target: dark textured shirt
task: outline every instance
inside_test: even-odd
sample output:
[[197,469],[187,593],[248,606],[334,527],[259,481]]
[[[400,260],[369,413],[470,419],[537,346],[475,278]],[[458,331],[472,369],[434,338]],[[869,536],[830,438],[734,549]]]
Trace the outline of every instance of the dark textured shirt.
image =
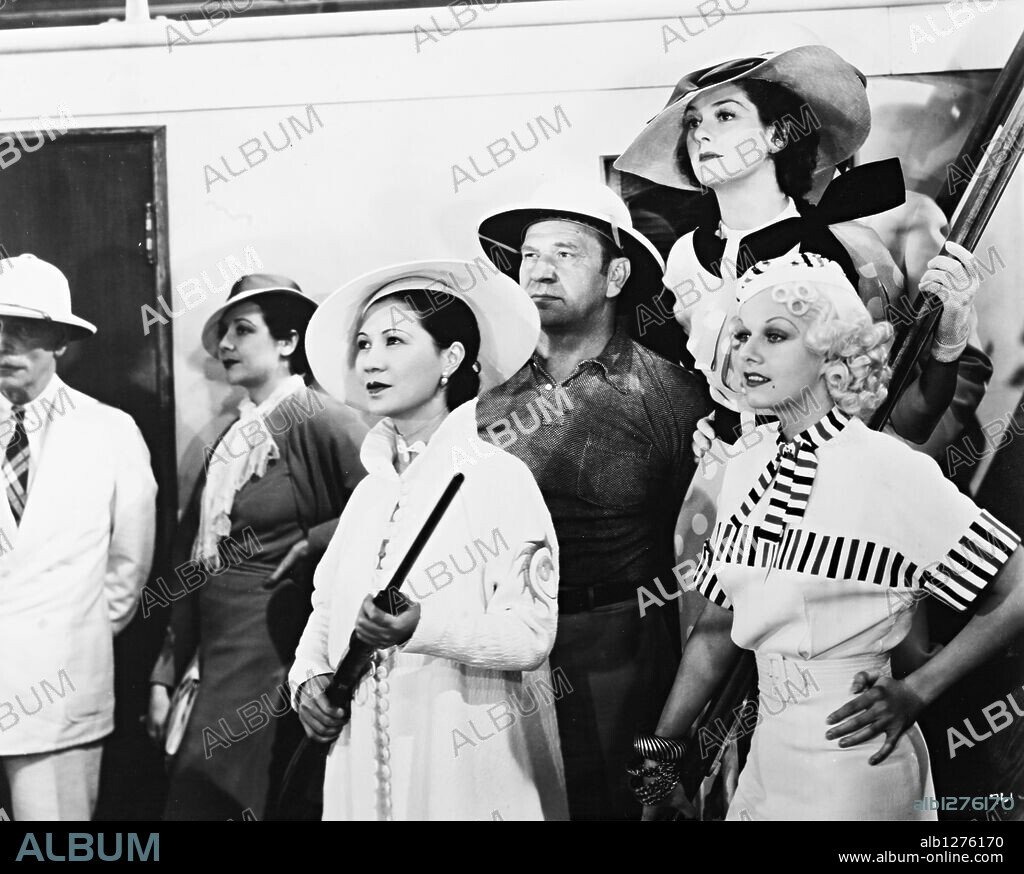
[[[580,362],[564,383],[557,384],[545,370],[543,360],[536,353],[511,379],[481,396],[476,414],[481,437],[521,458],[533,472],[552,517],[560,549],[560,588],[569,590],[592,584],[641,585],[674,565],[673,534],[681,504],[695,467],[690,442],[698,420],[711,409],[705,381],[660,357],[631,340],[620,327],[598,357]],[[671,573],[661,579],[669,585]]]

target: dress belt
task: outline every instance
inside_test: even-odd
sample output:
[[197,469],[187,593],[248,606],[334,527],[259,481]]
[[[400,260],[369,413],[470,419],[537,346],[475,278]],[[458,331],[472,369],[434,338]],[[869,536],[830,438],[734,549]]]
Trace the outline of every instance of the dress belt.
[[847,692],[855,674],[861,671],[875,672],[885,676],[891,676],[889,653],[839,658],[821,658],[809,660],[794,659],[775,653],[755,652],[760,686],[763,691],[779,684],[810,683],[817,689],[825,688],[837,692]]
[[597,608],[627,601],[636,601],[638,588],[636,584],[620,583],[600,583],[565,589],[559,588],[558,596],[559,614],[571,614],[590,611]]

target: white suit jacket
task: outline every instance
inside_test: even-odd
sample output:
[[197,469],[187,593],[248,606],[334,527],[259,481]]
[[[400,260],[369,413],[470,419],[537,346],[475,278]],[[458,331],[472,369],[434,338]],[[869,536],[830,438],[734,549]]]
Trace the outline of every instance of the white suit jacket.
[[[5,493],[0,493],[0,756],[52,751],[97,740],[113,730],[113,636],[130,622],[151,566],[155,524],[155,485],[146,445],[130,416],[71,388],[55,377],[44,393],[53,398],[43,444],[34,467],[25,512],[20,525],[16,525]],[[0,411],[5,446],[11,431],[9,404]]]

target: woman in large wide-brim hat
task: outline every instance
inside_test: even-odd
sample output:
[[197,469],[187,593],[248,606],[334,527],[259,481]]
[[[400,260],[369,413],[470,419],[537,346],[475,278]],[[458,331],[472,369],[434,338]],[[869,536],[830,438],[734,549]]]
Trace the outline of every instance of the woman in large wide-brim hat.
[[[548,660],[557,624],[557,545],[550,517],[531,473],[521,461],[477,437],[476,395],[513,375],[531,355],[540,333],[536,308],[516,283],[479,262],[429,261],[384,268],[350,282],[322,303],[307,332],[308,353],[317,380],[337,398],[383,417],[366,438],[360,455],[369,474],[354,492],[316,575],[312,614],[300,641],[290,678],[299,715],[310,737],[331,743],[324,789],[324,819],[566,819],[564,780]],[[386,584],[455,473],[466,479],[400,589],[413,606],[394,618],[374,607],[371,598]],[[324,683],[341,659],[354,628],[360,639],[377,647],[372,669],[355,692],[347,725],[322,693]]]
[[[286,763],[303,732],[290,707],[285,678],[309,610],[313,567],[330,539],[349,494],[363,473],[357,452],[366,428],[351,410],[307,385],[309,370],[303,337],[317,305],[288,277],[256,273],[237,280],[225,302],[208,319],[202,333],[203,347],[222,364],[227,382],[246,391],[236,420],[204,451],[205,469],[178,531],[175,561],[161,576],[167,588],[160,597],[175,604],[164,650],[151,678],[150,733],[174,756],[165,816],[170,819],[237,819],[247,809],[259,819],[275,817],[270,805]],[[182,690],[191,689],[193,707],[175,707],[168,724],[169,689],[184,680]],[[198,692],[193,688],[198,667]]]
[[[870,115],[864,75],[827,46],[805,44],[782,52],[732,59],[688,73],[680,79],[665,107],[641,132],[615,163],[617,168],[675,188],[714,192],[705,221],[677,241],[670,252],[664,282],[676,297],[675,313],[688,335],[687,348],[704,374],[722,411],[716,415],[719,434],[737,426],[736,414],[747,410],[731,360],[727,326],[735,311],[732,292],[737,276],[756,262],[795,251],[815,252],[838,262],[876,318],[882,318],[888,306],[898,306],[903,290],[900,272],[875,232],[852,220],[897,206],[904,198],[903,180],[896,159],[858,168],[835,181],[815,207],[808,200],[814,174],[828,171],[854,154],[870,132]],[[952,399],[956,384],[956,362],[966,344],[968,318],[977,284],[970,281],[969,252],[950,245],[952,257],[942,256],[922,280],[922,288],[950,292],[930,364],[903,396],[891,419],[898,434],[919,442],[926,438]]]

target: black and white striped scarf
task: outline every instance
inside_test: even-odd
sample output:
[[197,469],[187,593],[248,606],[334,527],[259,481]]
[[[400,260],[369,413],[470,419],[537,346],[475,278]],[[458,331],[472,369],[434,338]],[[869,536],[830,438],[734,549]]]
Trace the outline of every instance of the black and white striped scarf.
[[822,419],[795,437],[792,441],[788,441],[780,428],[778,435],[778,450],[747,495],[738,512],[729,521],[738,528],[743,524],[768,490],[769,503],[765,519],[756,530],[757,536],[779,543],[786,528],[797,523],[803,518],[812,489],[818,465],[816,451],[821,445],[840,434],[852,419],[837,407],[833,407]]

